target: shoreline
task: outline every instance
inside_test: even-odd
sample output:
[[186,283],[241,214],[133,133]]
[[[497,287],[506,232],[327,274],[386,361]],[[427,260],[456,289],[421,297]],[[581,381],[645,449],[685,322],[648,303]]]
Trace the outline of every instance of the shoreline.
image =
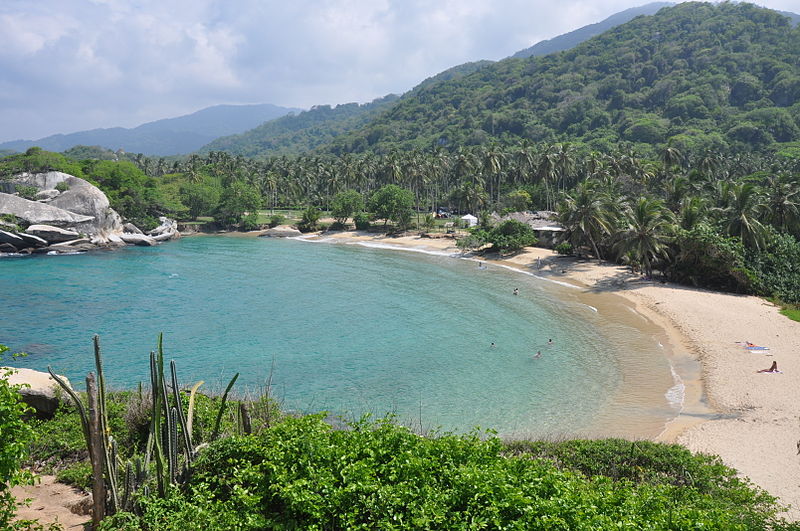
[[[665,355],[685,386],[683,408],[654,440],[680,444],[695,452],[719,455],[724,462],[791,508],[783,515],[792,520],[800,520],[800,462],[797,458],[797,443],[800,438],[800,410],[795,391],[800,383],[800,362],[796,355],[800,348],[800,324],[779,314],[779,308],[761,298],[645,280],[622,266],[561,256],[548,249],[528,248],[512,257],[481,260],[579,288],[588,299],[598,294],[618,296],[637,314],[661,331]],[[330,239],[345,242],[378,244],[385,247],[425,252],[461,254],[452,238],[390,237],[357,232],[305,235],[303,239]],[[770,347],[769,351],[753,352],[742,348],[736,341],[749,341]],[[776,360],[783,374],[757,374],[759,370],[767,367]]]

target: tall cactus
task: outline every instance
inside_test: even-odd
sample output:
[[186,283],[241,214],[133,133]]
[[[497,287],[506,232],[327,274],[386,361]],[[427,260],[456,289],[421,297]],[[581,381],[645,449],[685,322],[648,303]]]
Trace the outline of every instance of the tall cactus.
[[[188,478],[195,453],[192,434],[193,406],[197,390],[203,382],[197,382],[190,391],[188,414],[184,413],[175,363],[170,361],[170,387],[166,383],[164,367],[163,335],[159,333],[157,350],[150,353],[150,371],[152,406],[150,424],[144,459],[137,457],[123,464],[118,455],[117,443],[110,431],[108,419],[107,399],[99,335],[93,337],[95,362],[97,377],[92,372],[87,376],[88,410],[80,398],[63,379],[59,377],[48,367],[50,374],[72,399],[78,412],[93,468],[93,494],[95,498],[95,523],[99,522],[103,515],[133,509],[135,494],[140,491],[145,496],[150,493],[147,484],[148,472],[154,465],[158,495],[164,497],[171,486]],[[238,377],[237,372],[226,387],[215,422],[212,440],[218,437],[228,395]],[[121,479],[118,466],[124,464],[124,472]],[[139,384],[139,395],[141,399],[143,393]],[[168,387],[172,388],[172,404]],[[179,460],[179,454],[183,454],[183,459]]]

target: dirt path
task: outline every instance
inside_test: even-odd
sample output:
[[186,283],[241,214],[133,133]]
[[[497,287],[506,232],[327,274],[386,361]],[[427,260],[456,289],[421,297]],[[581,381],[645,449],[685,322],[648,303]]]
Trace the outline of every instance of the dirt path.
[[89,514],[91,507],[91,497],[70,486],[55,482],[55,476],[39,476],[40,482],[34,486],[17,486],[12,489],[12,493],[19,502],[26,499],[31,499],[30,506],[18,508],[17,519],[28,520],[38,519],[39,523],[44,525],[57,522],[66,530],[83,530],[85,524],[91,521]]

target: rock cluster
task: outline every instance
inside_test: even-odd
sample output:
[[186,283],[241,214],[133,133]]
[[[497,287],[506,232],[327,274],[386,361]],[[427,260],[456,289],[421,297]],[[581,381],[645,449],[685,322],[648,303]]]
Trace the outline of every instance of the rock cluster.
[[0,193],[0,214],[19,223],[0,220],[0,253],[72,253],[102,247],[111,247],[127,245],[154,245],[159,242],[178,237],[177,223],[164,217],[160,218],[160,226],[146,234],[130,223],[124,223],[119,214],[110,207],[109,200],[101,190],[85,180],[61,172],[23,173],[10,178],[10,184],[32,186],[39,189],[33,201],[14,194]]
[[[8,382],[12,385],[21,385],[19,392],[23,401],[34,409],[40,417],[52,417],[62,399],[68,399],[58,384],[48,373],[25,368],[12,368],[0,367],[0,377],[4,377],[10,369],[11,373],[7,375]],[[69,380],[62,376],[58,376],[63,380],[69,385]]]

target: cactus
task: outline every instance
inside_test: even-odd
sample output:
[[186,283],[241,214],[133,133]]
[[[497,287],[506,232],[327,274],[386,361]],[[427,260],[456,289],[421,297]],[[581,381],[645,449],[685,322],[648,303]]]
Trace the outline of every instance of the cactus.
[[226,403],[229,392],[233,386],[239,375],[239,373],[236,373],[231,380],[228,385],[223,395],[222,400],[219,411],[217,416],[213,433],[211,439],[212,441],[217,439],[219,432],[221,421],[226,405]]
[[[121,510],[127,511],[134,508],[135,497],[138,492],[147,497],[151,492],[147,484],[148,472],[154,464],[158,495],[164,497],[171,486],[188,479],[195,454],[193,445],[192,430],[194,402],[197,390],[204,382],[198,382],[190,390],[188,413],[184,414],[175,363],[170,361],[170,376],[172,391],[172,405],[164,370],[163,335],[159,333],[157,350],[150,353],[150,372],[152,405],[150,425],[144,458],[138,457],[124,463],[124,474],[120,481],[118,465],[122,464],[118,454],[117,442],[110,432],[107,407],[105,382],[99,336],[93,336],[95,362],[97,377],[91,371],[87,377],[88,409],[78,395],[48,367],[51,376],[68,394],[78,410],[87,447],[91,458],[93,470],[93,494],[96,501],[95,524],[99,523],[104,514],[112,514]],[[228,395],[238,377],[238,373],[233,376],[224,393],[215,423],[212,440],[218,437]],[[138,387],[139,398],[143,397],[141,382]],[[183,454],[183,461],[179,460],[179,454]],[[183,442],[181,451],[179,439]]]

